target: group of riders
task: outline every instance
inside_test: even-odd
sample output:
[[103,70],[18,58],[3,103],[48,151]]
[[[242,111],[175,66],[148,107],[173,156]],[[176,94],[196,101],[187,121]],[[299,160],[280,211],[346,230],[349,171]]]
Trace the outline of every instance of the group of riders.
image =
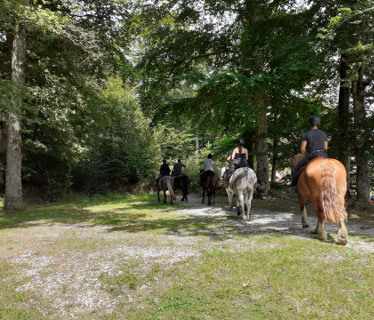
[[[327,158],[328,140],[326,133],[319,129],[321,122],[321,118],[316,115],[312,115],[309,119],[309,123],[310,129],[302,135],[301,151],[304,155],[304,157],[292,171],[292,184],[286,191],[291,193],[295,192],[299,176],[308,163],[315,158]],[[228,180],[234,171],[239,168],[248,167],[248,151],[244,146],[244,139],[238,139],[238,146],[227,154],[224,176],[224,180]],[[187,166],[183,164],[180,158],[174,165],[172,171],[171,170],[165,159],[164,158],[156,183],[164,176],[170,176],[174,177],[183,174],[182,169]],[[200,185],[203,185],[206,178],[209,174],[215,174],[214,166],[214,162],[212,159],[212,154],[209,154],[204,163],[204,168],[200,173]]]
[[[244,139],[239,139],[238,147],[228,153],[227,158],[225,175],[228,177],[235,171],[233,170],[243,167],[248,167],[248,150],[244,146]],[[157,177],[156,184],[164,176],[169,176],[176,177],[183,174],[182,169],[187,166],[181,162],[181,159],[178,159],[178,162],[173,165],[172,172],[166,159],[163,159],[163,163],[160,168],[159,172],[159,176]],[[204,169],[200,173],[200,185],[203,185],[206,178],[209,174],[215,174],[214,163],[212,159],[212,154],[209,154],[207,158],[204,163]]]

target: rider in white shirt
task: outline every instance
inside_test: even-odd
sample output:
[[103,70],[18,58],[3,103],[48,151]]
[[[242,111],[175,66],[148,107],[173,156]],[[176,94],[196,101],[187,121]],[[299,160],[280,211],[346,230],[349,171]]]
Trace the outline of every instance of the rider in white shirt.
[[214,172],[214,161],[212,160],[212,156],[210,153],[208,156],[208,159],[205,160],[204,165],[204,171],[201,172],[200,177],[200,184],[202,185],[204,182],[206,177],[209,172]]

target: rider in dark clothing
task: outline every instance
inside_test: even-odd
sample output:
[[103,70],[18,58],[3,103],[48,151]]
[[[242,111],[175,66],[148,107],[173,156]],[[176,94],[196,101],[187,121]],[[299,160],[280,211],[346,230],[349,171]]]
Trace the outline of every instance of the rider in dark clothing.
[[162,176],[169,175],[170,175],[170,168],[165,159],[164,158],[163,163],[160,168],[160,173]]
[[159,180],[164,176],[170,176],[170,169],[168,164],[167,163],[166,159],[163,159],[163,163],[160,168],[160,173],[156,180],[156,185],[158,185]]
[[176,176],[182,173],[182,168],[187,166],[185,165],[181,162],[181,159],[178,159],[178,161],[173,167],[172,176]]
[[242,145],[244,145],[244,141],[243,139],[239,139],[238,147],[234,149],[232,156],[233,161],[234,165],[234,169],[237,169],[243,167],[248,167],[248,150]]
[[326,133],[319,129],[320,124],[321,120],[319,116],[314,115],[309,118],[310,130],[303,134],[302,138],[301,151],[305,156],[296,166],[293,170],[291,187],[288,191],[292,192],[296,190],[296,186],[298,182],[298,180],[303,168],[313,159],[318,157],[321,158],[328,158],[327,151],[328,145],[328,141]]

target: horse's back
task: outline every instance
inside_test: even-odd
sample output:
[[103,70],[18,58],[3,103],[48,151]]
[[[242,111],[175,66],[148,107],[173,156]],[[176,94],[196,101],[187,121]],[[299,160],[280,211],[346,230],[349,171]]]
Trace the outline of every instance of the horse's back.
[[347,189],[346,170],[343,164],[339,161],[335,159],[329,158],[316,158],[309,162],[306,168],[300,176],[299,183],[299,191],[301,195],[310,200],[314,201],[320,196],[321,188],[321,182],[322,178],[328,175],[334,180],[339,194],[345,194]]
[[257,182],[257,178],[255,173],[251,168],[247,167],[241,167],[243,168],[236,169],[230,179],[229,184],[230,188],[234,190],[237,190],[238,188],[245,189],[253,190]]
[[165,189],[166,191],[167,187],[168,182],[170,182],[172,186],[173,184],[173,178],[170,176],[164,176],[160,179],[159,184],[164,191]]

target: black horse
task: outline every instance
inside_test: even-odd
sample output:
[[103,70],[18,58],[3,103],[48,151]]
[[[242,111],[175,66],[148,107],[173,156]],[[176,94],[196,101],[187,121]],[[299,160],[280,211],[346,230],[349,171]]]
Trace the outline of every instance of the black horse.
[[181,199],[181,201],[185,201],[188,202],[188,186],[190,181],[188,176],[182,173],[180,173],[174,177],[174,187],[173,185],[174,192],[178,189],[180,189],[181,190],[183,195]]
[[203,172],[201,169],[201,176],[203,173],[203,175],[200,182],[202,187],[203,187],[203,195],[202,199],[201,204],[204,204],[205,192],[207,193],[208,199],[208,205],[212,205],[213,202],[214,204],[215,196],[215,192],[216,188],[217,180],[215,172],[211,171],[209,171]]

